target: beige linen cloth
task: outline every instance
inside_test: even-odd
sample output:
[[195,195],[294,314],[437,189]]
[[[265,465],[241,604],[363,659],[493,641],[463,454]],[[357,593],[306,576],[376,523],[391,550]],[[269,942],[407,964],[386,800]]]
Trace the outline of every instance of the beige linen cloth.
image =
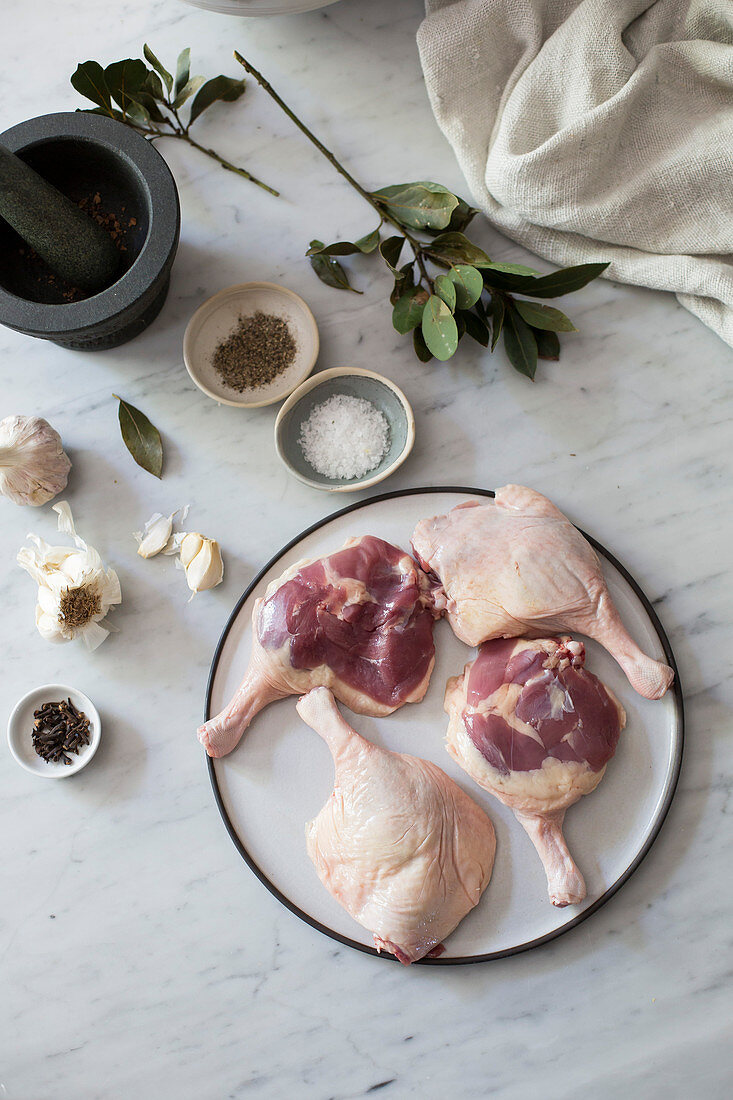
[[452,144],[476,203],[502,232],[558,265],[609,260],[608,278],[675,292],[680,302],[733,346],[733,0],[427,0],[427,14],[417,36],[428,91],[438,123]]

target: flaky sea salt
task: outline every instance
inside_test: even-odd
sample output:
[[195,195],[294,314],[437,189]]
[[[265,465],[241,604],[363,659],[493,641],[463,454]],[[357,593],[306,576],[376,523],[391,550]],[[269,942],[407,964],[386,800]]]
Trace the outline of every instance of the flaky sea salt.
[[306,460],[319,473],[331,479],[352,479],[361,477],[376,468],[388,450],[390,432],[387,420],[383,413],[366,399],[344,394],[338,394],[315,406],[301,427],[299,442]]

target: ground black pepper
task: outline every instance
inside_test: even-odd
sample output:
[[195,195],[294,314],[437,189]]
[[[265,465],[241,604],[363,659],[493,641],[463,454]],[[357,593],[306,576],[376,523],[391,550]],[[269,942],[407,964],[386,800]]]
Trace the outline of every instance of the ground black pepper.
[[240,318],[237,326],[228,337],[217,346],[213,355],[213,366],[224,383],[232,389],[241,392],[249,388],[267,385],[291,365],[296,355],[297,345],[287,321],[280,317],[257,310],[253,315]]

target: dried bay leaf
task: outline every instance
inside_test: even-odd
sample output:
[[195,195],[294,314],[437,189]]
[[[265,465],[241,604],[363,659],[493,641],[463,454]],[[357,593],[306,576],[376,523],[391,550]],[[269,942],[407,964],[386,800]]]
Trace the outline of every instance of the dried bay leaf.
[[136,463],[148,472],[160,479],[162,475],[163,457],[162,443],[159,431],[140,410],[125,401],[117,395],[113,394],[119,403],[119,422],[123,441]]

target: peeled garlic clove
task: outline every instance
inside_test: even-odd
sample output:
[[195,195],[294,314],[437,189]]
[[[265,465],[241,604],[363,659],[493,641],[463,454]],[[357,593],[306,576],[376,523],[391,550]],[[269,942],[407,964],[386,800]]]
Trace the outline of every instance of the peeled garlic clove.
[[165,549],[170,540],[175,512],[166,518],[161,513],[155,513],[146,523],[143,532],[134,532],[134,536],[139,543],[137,553],[144,558],[149,558],[156,555]]
[[223,561],[218,543],[201,535],[197,532],[184,534],[180,546],[180,559],[185,571],[189,589],[195,593],[215,587],[223,580]]
[[187,568],[202,548],[204,541],[204,537],[195,531],[190,533],[185,533],[182,537],[179,548],[180,559],[183,566]]
[[0,492],[18,504],[37,506],[45,504],[65,488],[71,463],[63,449],[60,437],[45,419],[36,417],[10,416],[0,421]]

